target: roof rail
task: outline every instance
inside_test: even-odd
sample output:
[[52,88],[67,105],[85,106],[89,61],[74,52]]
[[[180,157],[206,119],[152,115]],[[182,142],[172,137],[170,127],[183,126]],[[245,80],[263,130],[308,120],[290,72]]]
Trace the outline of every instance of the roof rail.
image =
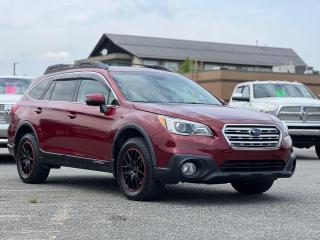
[[173,71],[163,66],[159,65],[149,65],[134,63],[129,63],[114,61],[108,61],[107,64],[121,64],[118,66],[139,66],[143,67],[148,68],[159,70],[168,71],[168,72],[172,72]]
[[[44,73],[45,74],[49,74],[62,71],[74,69],[83,68],[91,68],[108,69],[110,65],[97,61],[80,61],[73,65],[71,64],[59,64],[53,65],[48,67]],[[131,63],[129,66],[139,66],[143,67],[148,68],[165,71],[172,72],[171,70],[163,66],[157,65],[148,65]],[[115,62],[111,61],[108,63],[113,64],[111,63],[120,64],[125,64],[127,63],[119,62]]]
[[44,73],[45,74],[49,74],[62,71],[74,69],[83,68],[95,68],[104,69],[108,69],[109,66],[108,65],[101,62],[95,61],[80,61],[82,62],[78,62],[75,64],[59,64],[53,65],[48,67]]
[[149,65],[151,66],[147,65],[142,65],[146,67],[146,68],[150,68],[160,70],[171,72],[173,72],[171,70],[163,66],[159,65]]

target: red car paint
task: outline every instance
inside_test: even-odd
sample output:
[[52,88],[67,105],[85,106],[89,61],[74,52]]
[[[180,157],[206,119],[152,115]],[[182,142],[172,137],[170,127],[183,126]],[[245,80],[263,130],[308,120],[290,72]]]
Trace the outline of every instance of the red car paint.
[[[233,150],[221,131],[225,124],[273,124],[282,130],[281,122],[267,114],[237,109],[223,105],[218,106],[183,104],[160,104],[131,102],[125,99],[115,81],[107,70],[93,68],[85,69],[70,70],[62,73],[85,72],[97,73],[104,77],[118,98],[119,106],[110,106],[105,114],[100,112],[99,108],[80,103],[39,100],[34,100],[25,95],[20,101],[12,114],[12,118],[8,133],[8,139],[9,145],[16,149],[17,145],[16,136],[17,131],[24,122],[31,124],[37,137],[41,151],[105,161],[110,161],[113,157],[113,144],[116,134],[122,127],[132,124],[139,126],[146,132],[152,144],[156,159],[157,167],[165,167],[174,154],[191,154],[212,157],[219,168],[226,160],[267,160],[280,159],[287,163],[292,151],[291,140],[289,136],[283,137],[279,149],[271,150]],[[213,131],[213,137],[201,136],[187,136],[172,134],[159,123],[158,115],[163,115],[201,123],[210,127]],[[122,67],[110,71],[155,71],[149,69]],[[45,75],[33,83],[33,85],[49,76]]]

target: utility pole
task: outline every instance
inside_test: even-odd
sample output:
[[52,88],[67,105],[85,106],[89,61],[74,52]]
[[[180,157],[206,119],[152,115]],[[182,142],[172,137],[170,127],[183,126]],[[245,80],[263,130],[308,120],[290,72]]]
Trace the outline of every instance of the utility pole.
[[16,65],[19,63],[15,62],[13,64],[13,75],[16,75]]

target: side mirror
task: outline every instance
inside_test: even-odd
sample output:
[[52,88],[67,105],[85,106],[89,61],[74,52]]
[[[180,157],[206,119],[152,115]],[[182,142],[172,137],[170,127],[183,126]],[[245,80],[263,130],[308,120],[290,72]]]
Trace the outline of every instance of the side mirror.
[[86,104],[90,106],[99,106],[100,108],[100,112],[105,113],[107,110],[107,108],[104,95],[99,93],[93,93],[95,94],[90,94],[86,96]]
[[235,93],[232,98],[232,100],[241,101],[245,101],[249,102],[250,100],[250,98],[248,97],[242,97],[244,96],[240,93]]

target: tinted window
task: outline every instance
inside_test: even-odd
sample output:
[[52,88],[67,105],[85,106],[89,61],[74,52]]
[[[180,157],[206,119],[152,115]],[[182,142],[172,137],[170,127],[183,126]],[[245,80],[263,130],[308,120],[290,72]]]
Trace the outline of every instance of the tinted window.
[[86,95],[96,93],[100,93],[104,95],[107,102],[109,95],[109,91],[110,91],[108,87],[95,80],[82,80],[81,83],[78,94],[77,101],[78,102],[86,103],[85,102]]
[[55,83],[54,81],[46,91],[43,97],[41,98],[44,100],[50,100],[51,95],[55,84]]
[[74,94],[78,81],[76,80],[64,80],[62,81],[56,81],[51,97],[51,100],[60,101],[73,101]]
[[180,75],[162,71],[152,72],[135,72],[110,72],[124,96],[130,101],[137,102],[173,103],[207,104],[221,105],[221,103],[213,96],[196,83]]
[[28,95],[32,98],[35,99],[40,99],[41,96],[44,91],[49,83],[50,83],[51,80],[49,79],[45,79],[47,80],[44,80],[39,83],[34,87],[32,89],[29,93]]

